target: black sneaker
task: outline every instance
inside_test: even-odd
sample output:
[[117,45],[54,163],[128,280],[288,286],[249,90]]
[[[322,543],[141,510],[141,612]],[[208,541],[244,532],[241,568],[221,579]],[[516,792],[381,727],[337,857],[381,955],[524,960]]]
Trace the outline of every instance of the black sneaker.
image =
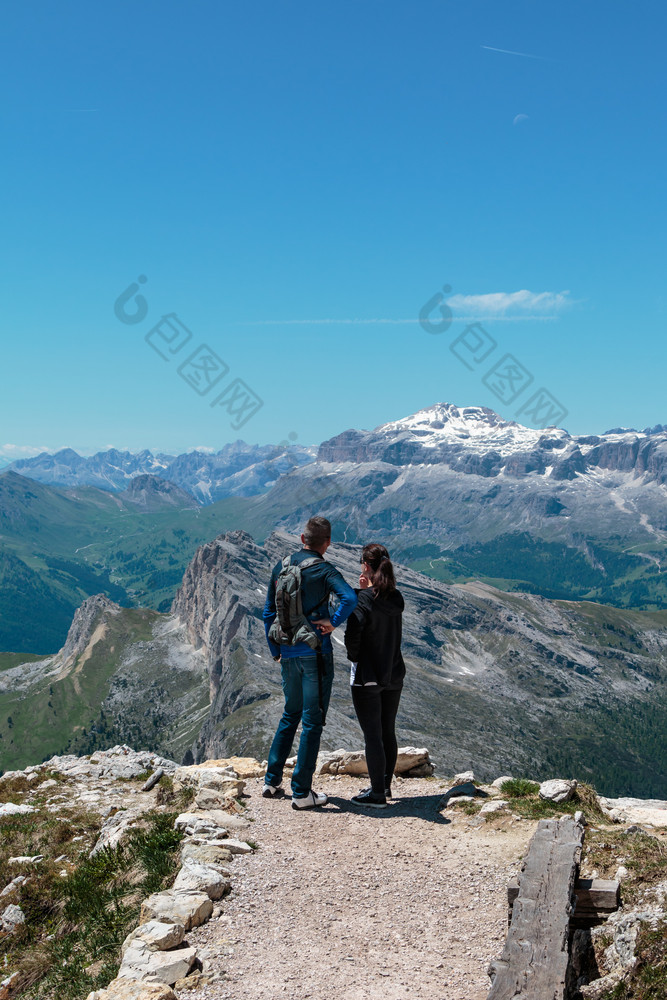
[[351,802],[356,805],[367,806],[374,808],[386,808],[387,804],[386,795],[379,795],[373,792],[372,789],[368,789],[352,797]]
[[[392,793],[390,787],[385,787],[385,797],[388,801],[393,798]],[[366,789],[363,789],[359,794],[365,794],[372,791],[370,787]]]

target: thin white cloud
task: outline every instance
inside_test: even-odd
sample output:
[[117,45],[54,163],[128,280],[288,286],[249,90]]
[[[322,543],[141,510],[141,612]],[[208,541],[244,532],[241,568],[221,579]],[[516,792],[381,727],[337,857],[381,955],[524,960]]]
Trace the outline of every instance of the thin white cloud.
[[529,120],[529,116],[523,113],[519,113],[514,117],[513,121],[513,125],[517,125],[523,121]]
[[547,61],[555,61],[548,57],[532,54],[510,50],[507,50],[486,45],[481,45],[481,48],[489,51],[532,59]]
[[458,319],[459,311],[472,314],[479,318],[507,318],[515,319],[528,314],[541,317],[555,316],[572,304],[569,291],[553,292],[532,292],[526,289],[515,292],[500,292],[477,295],[454,295],[447,300],[449,307]]
[[[515,292],[501,292],[476,295],[454,295],[446,299],[455,321],[474,321],[482,319],[513,321],[542,321],[555,319],[560,312],[573,303],[569,291],[555,292],[531,292],[526,289]],[[385,325],[420,325],[420,318],[416,316],[409,318],[331,318],[291,319],[266,319],[241,322],[240,326],[295,326],[350,325],[354,326]]]

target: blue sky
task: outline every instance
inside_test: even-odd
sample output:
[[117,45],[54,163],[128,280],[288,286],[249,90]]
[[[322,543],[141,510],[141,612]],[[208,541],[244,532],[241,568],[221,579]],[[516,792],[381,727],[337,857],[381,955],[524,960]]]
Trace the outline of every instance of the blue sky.
[[[534,393],[546,390],[566,414],[559,422],[574,434],[667,422],[664,381],[667,358],[665,277],[665,6],[661,3],[430,2],[342,0],[334,4],[136,1],[101,5],[64,1],[5,4],[0,49],[3,199],[2,270],[5,280],[0,456],[15,457],[67,445],[86,453],[110,446],[178,451],[236,440],[319,442],[349,427],[373,427],[439,401],[490,406],[506,417],[537,426],[537,418],[517,414]],[[417,322],[421,308],[438,293],[451,305],[452,324],[430,333]],[[133,281],[146,302],[135,323],[120,322],[113,305]],[[247,408],[234,415],[234,401],[248,391]],[[133,295],[121,316],[137,311]],[[516,379],[495,377],[511,366]]]

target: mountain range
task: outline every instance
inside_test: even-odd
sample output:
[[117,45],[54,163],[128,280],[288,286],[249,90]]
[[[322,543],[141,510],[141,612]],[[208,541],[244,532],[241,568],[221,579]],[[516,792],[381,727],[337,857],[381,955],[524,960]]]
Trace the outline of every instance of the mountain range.
[[[52,652],[63,643],[73,612],[85,597],[102,591],[121,604],[166,610],[197,547],[225,529],[244,529],[260,543],[277,527],[295,533],[315,510],[331,518],[335,538],[352,544],[380,538],[405,565],[449,584],[476,579],[503,590],[529,592],[555,599],[589,600],[649,610],[667,608],[665,573],[667,530],[667,429],[662,425],[642,430],[615,428],[602,435],[573,436],[563,429],[536,430],[505,420],[488,408],[441,403],[370,431],[348,430],[312,449],[289,444],[259,447],[236,443],[211,456],[198,451],[176,457],[108,451],[84,460],[69,451],[16,463],[0,473],[0,648],[36,653]],[[27,477],[60,478],[61,486]]]
[[315,449],[287,442],[276,445],[248,445],[242,440],[226,445],[216,453],[195,450],[175,456],[144,450],[138,453],[109,449],[90,456],[81,456],[71,448],[62,449],[55,453],[44,452],[32,458],[17,460],[8,464],[7,468],[45,484],[73,487],[92,486],[113,492],[127,489],[135,477],[148,475],[171,482],[203,504],[208,504],[228,496],[253,496],[269,488],[284,472],[314,459]]

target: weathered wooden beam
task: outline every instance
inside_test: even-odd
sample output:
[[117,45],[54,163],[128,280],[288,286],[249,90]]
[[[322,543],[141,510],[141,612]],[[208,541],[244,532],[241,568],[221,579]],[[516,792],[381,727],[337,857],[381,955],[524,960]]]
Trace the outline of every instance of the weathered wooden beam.
[[487,1000],[564,1000],[566,975],[569,957],[569,923],[574,904],[574,892],[584,833],[583,827],[569,817],[560,820],[541,820],[531,841],[519,878],[519,891],[512,908],[512,918],[502,955],[489,966],[493,982]]
[[[575,908],[571,918],[571,927],[578,927],[590,926],[603,921],[612,913],[618,909],[620,904],[620,884],[617,880],[597,879],[579,879],[575,882]],[[508,909],[508,923],[511,922],[511,916],[513,904],[519,893],[519,882],[516,878],[510,882],[507,887]]]

